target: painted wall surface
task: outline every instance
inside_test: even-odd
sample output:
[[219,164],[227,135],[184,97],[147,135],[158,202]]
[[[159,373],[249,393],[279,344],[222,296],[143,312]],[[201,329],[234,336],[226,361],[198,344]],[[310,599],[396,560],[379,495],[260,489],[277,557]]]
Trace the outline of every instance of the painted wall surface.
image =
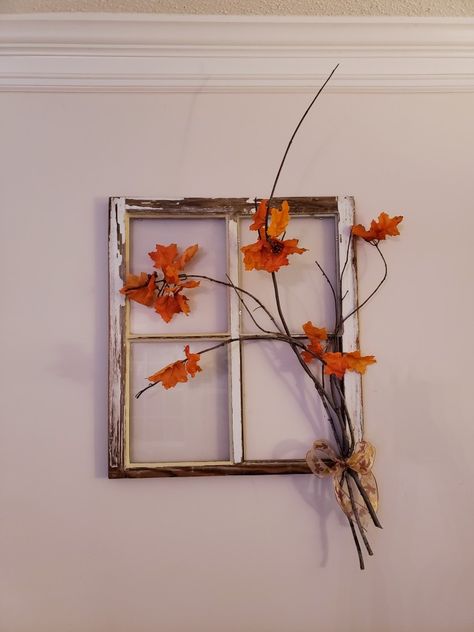
[[[362,350],[379,358],[364,379],[367,437],[378,446],[376,473],[380,487],[382,531],[371,530],[375,556],[361,574],[348,528],[335,503],[329,482],[309,476],[133,480],[106,479],[107,313],[107,205],[109,196],[250,196],[267,194],[289,132],[310,98],[303,94],[172,94],[2,93],[0,186],[2,193],[2,337],[3,439],[0,443],[2,473],[1,574],[1,628],[7,632],[221,632],[342,632],[467,632],[474,627],[472,519],[474,514],[473,473],[472,359],[474,350],[472,281],[474,94],[325,94],[295,141],[279,187],[279,195],[355,195],[358,218],[363,224],[381,211],[405,215],[401,237],[384,245],[390,264],[389,280],[375,301],[361,313]],[[367,296],[383,272],[373,252],[359,248],[360,296]]]
[[398,0],[373,0],[369,2],[365,0],[280,0],[276,2],[272,0],[112,0],[39,0],[3,0],[0,4],[0,13],[59,12],[127,12],[160,13],[205,14],[296,15],[351,15],[426,16],[474,16],[474,6],[472,0]]

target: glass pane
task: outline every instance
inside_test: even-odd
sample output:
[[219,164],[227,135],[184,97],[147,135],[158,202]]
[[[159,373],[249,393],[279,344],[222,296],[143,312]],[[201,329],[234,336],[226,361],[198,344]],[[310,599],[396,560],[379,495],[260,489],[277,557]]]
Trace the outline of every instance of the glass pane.
[[[334,217],[321,218],[315,217],[291,217],[287,238],[299,238],[299,246],[309,249],[306,253],[289,255],[290,265],[281,267],[277,274],[281,305],[286,320],[291,331],[295,333],[302,333],[301,325],[310,319],[316,327],[325,327],[333,332],[335,319],[333,296],[329,285],[314,262],[316,258],[334,286],[336,274],[336,221]],[[278,320],[271,274],[265,271],[246,271],[241,263],[242,287],[259,298]],[[244,246],[257,240],[257,233],[248,229],[251,220],[241,220],[241,242]],[[266,329],[274,331],[274,327],[261,308],[251,312],[257,322]],[[244,333],[253,333],[259,330],[244,309],[242,324]],[[256,305],[252,300],[246,299],[250,308],[254,309]]]
[[[147,253],[154,251],[157,243],[165,245],[176,242],[180,253],[188,246],[199,243],[199,250],[195,256],[187,265],[184,271],[190,274],[200,274],[223,280],[227,271],[227,247],[226,220],[221,218],[205,219],[196,218],[166,219],[155,218],[153,219],[132,219],[130,223],[130,273],[137,274],[144,272],[150,273],[154,270],[152,261]],[[227,288],[202,279],[200,287],[183,291],[189,300],[190,313],[187,317],[182,313],[175,315],[169,323],[164,322],[159,314],[152,309],[130,300],[130,332],[136,334],[177,334],[204,333],[224,333],[228,331],[228,297]]]
[[244,444],[245,458],[249,460],[268,459],[304,459],[306,453],[315,439],[329,438],[325,414],[312,381],[305,374],[290,347],[284,343],[273,341],[249,341],[242,344]]
[[[130,442],[130,458],[132,462],[222,461],[230,459],[229,432],[228,375],[227,346],[202,355],[200,363],[202,371],[185,383],[179,383],[173,388],[166,390],[159,383],[136,399],[133,395],[150,383],[146,378],[171,363],[184,357],[183,348],[186,342],[166,342],[136,341],[131,344]],[[213,345],[218,341],[201,340],[189,342],[192,353]]]

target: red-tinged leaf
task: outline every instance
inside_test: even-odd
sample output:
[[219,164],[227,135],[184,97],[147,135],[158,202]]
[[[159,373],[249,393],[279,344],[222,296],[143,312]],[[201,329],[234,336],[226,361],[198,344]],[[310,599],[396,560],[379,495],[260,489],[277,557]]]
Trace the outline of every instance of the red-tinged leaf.
[[163,267],[162,271],[166,281],[170,284],[179,284],[179,276],[180,268],[173,264],[170,264]]
[[147,306],[151,306],[153,304],[155,291],[155,285],[156,273],[149,275],[143,271],[139,276],[128,274],[124,287],[120,291],[120,293],[125,295],[130,299]]
[[171,265],[177,256],[178,252],[177,245],[174,243],[166,246],[160,244],[156,244],[156,250],[148,253],[150,257],[154,262],[154,267],[163,269],[167,266]]
[[179,311],[184,313],[187,316],[190,312],[190,308],[188,304],[188,299],[185,295],[178,292],[175,295],[175,297],[179,307]]
[[185,365],[183,361],[177,361],[165,367],[156,373],[147,378],[148,380],[154,383],[160,382],[165,389],[173,388],[178,383],[184,383],[188,381]]
[[367,241],[376,241],[385,240],[387,236],[395,236],[399,235],[398,224],[403,220],[403,216],[398,216],[390,217],[386,212],[381,212],[377,220],[372,220],[370,227],[367,231],[363,225],[359,224],[352,227],[352,234],[360,237]]
[[256,213],[253,217],[253,223],[249,227],[250,230],[258,230],[262,227],[265,226],[268,209],[268,200],[263,199],[259,202]]
[[241,247],[241,251],[244,255],[244,262],[246,270],[265,270],[268,272],[277,272],[281,267],[289,264],[288,255],[293,254],[301,254],[307,250],[298,246],[298,239],[291,239],[283,241],[276,239],[267,240],[261,238],[256,243]]
[[328,375],[334,374],[337,378],[342,379],[347,368],[347,364],[342,353],[338,352],[328,352],[323,354],[322,358],[325,363],[324,369],[324,373]]
[[202,371],[201,367],[199,367],[197,363],[200,359],[200,354],[190,353],[189,345],[184,346],[184,351],[187,359],[186,364],[186,370],[193,378],[196,373]]
[[183,270],[187,263],[194,257],[197,252],[199,247],[197,243],[193,245],[188,247],[178,259],[177,266],[179,270]]
[[311,321],[307,321],[302,327],[302,328],[306,335],[311,341],[316,340],[327,340],[327,332],[326,328],[318,328],[313,325]]
[[308,321],[302,326],[303,330],[311,342],[307,345],[307,351],[302,352],[302,357],[305,362],[309,363],[315,359],[315,356],[320,357],[322,356],[324,350],[321,341],[327,339],[327,330],[324,328],[318,328],[313,325],[311,321]]
[[157,298],[154,304],[155,310],[162,318],[166,323],[170,322],[174,315],[180,313],[182,310],[178,301],[174,294],[166,294]]

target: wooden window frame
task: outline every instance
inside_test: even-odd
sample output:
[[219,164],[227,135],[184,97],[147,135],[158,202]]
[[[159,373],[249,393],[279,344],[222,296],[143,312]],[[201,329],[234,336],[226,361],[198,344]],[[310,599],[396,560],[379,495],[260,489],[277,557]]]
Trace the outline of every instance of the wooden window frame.
[[[136,218],[227,218],[229,252],[235,252],[229,259],[229,273],[232,278],[238,278],[238,219],[252,216],[254,205],[246,198],[196,198],[151,200],[119,197],[112,197],[110,201],[109,234],[109,443],[108,448],[109,478],[131,478],[185,476],[264,474],[300,474],[311,473],[304,459],[260,460],[244,460],[240,392],[231,388],[232,412],[230,423],[231,448],[230,461],[148,464],[130,463],[128,434],[129,422],[129,384],[130,340],[148,336],[132,336],[129,332],[129,304],[119,292],[126,277],[129,254],[129,221]],[[336,275],[340,275],[340,262],[348,261],[341,288],[345,309],[349,313],[357,307],[357,282],[355,256],[350,230],[354,222],[354,201],[352,197],[305,197],[287,198],[293,216],[335,217]],[[354,425],[357,439],[362,436],[363,421],[362,412],[361,379],[359,374],[350,372],[344,378],[345,399]],[[342,349],[348,351],[356,349],[358,341],[358,320],[356,312],[345,324],[341,335]],[[230,296],[230,336],[239,335],[239,325],[233,317],[239,310],[239,299],[234,292]],[[233,343],[234,351],[230,351],[230,371],[240,376],[240,345]],[[184,334],[179,336],[162,336],[168,340],[185,340],[193,337]],[[274,198],[274,203],[279,204],[285,198]]]

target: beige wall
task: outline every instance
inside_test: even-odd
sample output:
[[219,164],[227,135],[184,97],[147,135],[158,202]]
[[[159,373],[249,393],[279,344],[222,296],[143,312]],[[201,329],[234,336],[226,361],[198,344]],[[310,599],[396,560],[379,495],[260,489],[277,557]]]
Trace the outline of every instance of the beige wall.
[[[334,502],[329,483],[308,476],[109,481],[106,477],[107,299],[107,198],[111,195],[164,196],[254,196],[268,191],[286,137],[309,97],[301,94],[53,94],[1,93],[2,133],[0,176],[2,195],[2,351],[3,421],[8,433],[0,445],[2,470],[2,625],[5,632],[243,632],[468,632],[473,626],[474,549],[472,545],[474,428],[472,416],[473,299],[472,290],[472,163],[474,94],[326,94],[298,137],[281,181],[281,195],[354,194],[359,221],[366,222],[381,210],[406,215],[400,240],[385,244],[391,270],[386,287],[361,317],[363,350],[379,358],[364,379],[367,435],[378,447],[376,471],[380,487],[383,531],[371,532],[375,553],[364,573],[359,571],[348,528]],[[359,252],[360,295],[365,297],[381,274],[371,253]]]
[[0,4],[0,13],[88,11],[111,12],[143,12],[205,14],[246,14],[309,15],[355,15],[430,16],[474,16],[474,4],[472,0],[396,0],[278,0],[204,0],[25,0],[3,0]]

